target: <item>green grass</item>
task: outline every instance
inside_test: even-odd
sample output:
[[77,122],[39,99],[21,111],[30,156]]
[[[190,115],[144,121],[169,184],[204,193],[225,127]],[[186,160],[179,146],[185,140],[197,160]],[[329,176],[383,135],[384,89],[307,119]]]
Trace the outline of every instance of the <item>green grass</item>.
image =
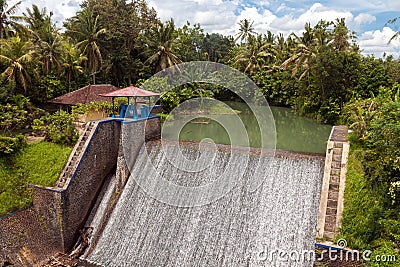
[[352,248],[359,249],[371,249],[371,242],[378,237],[378,229],[376,229],[377,220],[380,216],[383,208],[381,195],[383,193],[379,190],[371,188],[364,176],[363,166],[361,160],[363,156],[363,151],[360,149],[352,149],[349,155],[348,168],[346,182],[343,218],[341,231],[342,237],[346,239],[348,243]]
[[[386,188],[377,186],[372,187],[364,175],[363,162],[364,153],[363,149],[355,145],[351,149],[349,156],[345,193],[344,206],[341,234],[337,237],[346,239],[349,247],[353,249],[357,249],[361,251],[370,250],[374,253],[371,256],[372,261],[366,266],[400,266],[400,256],[396,239],[387,234],[388,228],[384,227],[384,223],[395,225],[400,223],[392,220],[387,220],[393,212],[388,205]],[[374,261],[375,255],[396,255],[396,262],[378,262]],[[397,226],[395,229],[394,233],[398,232]]]
[[26,207],[32,203],[32,190],[28,188],[28,184],[34,184],[46,186],[52,186],[58,178],[73,148],[42,141],[40,142],[30,143],[20,152],[12,157],[0,158],[0,216],[15,210]]

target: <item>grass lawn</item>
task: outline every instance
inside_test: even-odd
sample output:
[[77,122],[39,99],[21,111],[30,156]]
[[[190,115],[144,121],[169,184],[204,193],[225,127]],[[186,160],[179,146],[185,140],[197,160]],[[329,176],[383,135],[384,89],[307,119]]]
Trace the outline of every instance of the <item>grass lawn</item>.
[[28,184],[34,184],[46,186],[52,186],[58,178],[72,150],[72,148],[43,141],[28,144],[21,152],[11,157],[0,158],[0,216],[10,212],[27,206],[32,203],[32,190],[27,187]]

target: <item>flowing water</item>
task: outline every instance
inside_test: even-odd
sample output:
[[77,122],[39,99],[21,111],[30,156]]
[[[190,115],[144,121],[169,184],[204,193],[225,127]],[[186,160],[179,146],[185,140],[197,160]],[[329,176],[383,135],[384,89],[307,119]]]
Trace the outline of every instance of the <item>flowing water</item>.
[[[196,160],[207,159],[208,167],[198,172],[183,171],[171,164],[162,151],[159,142],[149,142],[146,151],[143,147],[128,181],[104,230],[90,254],[85,258],[90,262],[104,266],[266,266],[312,266],[312,260],[300,257],[305,252],[314,250],[314,246],[324,159],[317,157],[289,154],[277,157],[259,156],[255,153],[240,153],[230,150],[220,149],[214,154],[206,149],[200,150],[194,145],[173,145],[165,147],[172,154],[182,152],[187,158]],[[164,179],[183,186],[197,186],[212,182],[223,172],[234,178],[240,169],[244,168],[243,174],[229,192],[217,200],[209,204],[196,207],[179,207],[163,203],[151,197],[143,191],[137,182],[153,176],[150,165],[155,166],[157,172],[161,173]],[[254,175],[262,178],[263,183],[255,192],[248,192],[249,184]],[[261,172],[255,173],[255,166],[261,162]],[[160,184],[154,179],[152,187],[159,188]],[[200,153],[205,153],[205,157],[199,157]],[[247,166],[242,165],[248,158]]]

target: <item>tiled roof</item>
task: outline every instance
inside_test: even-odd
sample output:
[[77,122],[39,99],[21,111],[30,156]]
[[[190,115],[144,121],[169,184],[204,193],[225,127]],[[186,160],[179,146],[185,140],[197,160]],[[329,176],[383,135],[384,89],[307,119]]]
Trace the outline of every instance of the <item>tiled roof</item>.
[[79,103],[86,104],[95,101],[104,101],[111,102],[113,99],[100,96],[100,94],[106,94],[120,89],[110,84],[98,84],[96,85],[89,85],[74,91],[55,98],[49,101],[49,102],[57,104],[71,105],[75,105]]
[[158,96],[161,94],[135,87],[131,85],[131,86],[109,93],[102,93],[101,95],[104,97],[143,97]]

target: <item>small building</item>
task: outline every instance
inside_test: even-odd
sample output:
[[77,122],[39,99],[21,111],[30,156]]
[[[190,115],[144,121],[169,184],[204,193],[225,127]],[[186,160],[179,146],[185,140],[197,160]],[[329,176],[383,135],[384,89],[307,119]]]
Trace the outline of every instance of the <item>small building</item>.
[[[55,109],[60,109],[70,111],[72,106],[79,104],[88,104],[92,102],[99,101],[112,102],[112,99],[99,96],[99,94],[105,94],[113,92],[120,89],[110,84],[98,84],[94,85],[88,85],[84,87],[66,94],[60,96],[53,99],[48,102],[53,105]],[[78,122],[85,123],[91,120],[96,120],[104,118],[109,116],[103,111],[91,111],[86,114],[82,114],[78,115]]]
[[88,85],[84,87],[79,89],[63,95],[55,98],[49,101],[49,103],[56,105],[61,109],[65,110],[69,110],[71,106],[75,105],[79,103],[83,104],[87,104],[96,101],[102,101],[111,102],[113,99],[101,97],[100,94],[105,94],[110,93],[119,89],[119,88],[109,84],[97,84],[95,85]]
[[[157,113],[162,111],[161,106],[157,105],[156,107],[154,104],[160,96],[160,94],[142,89],[131,85],[130,86],[113,92],[99,95],[103,97],[111,98],[113,103],[112,113],[112,117],[115,117],[114,113],[115,109],[113,100],[117,97],[126,97],[128,101],[127,100],[127,105],[121,105],[119,114],[118,118],[128,118],[136,120],[141,119],[146,119],[152,116],[152,113]],[[133,98],[134,102],[132,106],[130,103],[130,98]],[[151,105],[151,98],[153,98],[153,105]]]

